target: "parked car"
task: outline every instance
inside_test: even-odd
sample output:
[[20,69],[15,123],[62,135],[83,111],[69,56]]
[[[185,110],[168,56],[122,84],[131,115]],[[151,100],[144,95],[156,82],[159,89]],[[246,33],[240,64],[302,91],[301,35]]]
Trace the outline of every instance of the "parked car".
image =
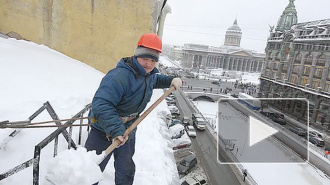
[[239,95],[235,94],[230,95],[234,98],[238,98],[238,96]]
[[280,117],[280,118],[284,119],[284,115],[279,113],[269,112],[268,118],[269,117]]
[[194,127],[190,125],[186,126],[185,125],[185,129],[186,131],[188,136],[191,137],[196,137],[196,132]]
[[173,100],[173,98],[168,96],[164,99],[167,101]]
[[171,106],[168,106],[172,115],[175,114],[176,115],[180,115],[179,109],[174,105],[169,105]]
[[213,81],[210,83],[218,85],[219,83],[219,81]]
[[188,177],[184,182],[183,181],[181,185],[207,185],[206,181],[203,177],[199,175],[194,175],[196,176]]
[[176,99],[175,95],[171,94],[167,96],[171,98],[173,99]]
[[179,124],[176,124],[170,127],[169,128],[169,132],[171,135],[171,139],[175,139],[182,138],[180,137],[184,134],[185,130],[184,132],[185,129],[183,125]]
[[181,121],[177,119],[172,119],[170,123],[166,126],[168,126],[168,128],[177,124],[181,124]]
[[168,97],[166,97],[166,101],[168,106],[175,105],[176,105],[176,103],[175,99]]
[[284,115],[279,113],[270,112],[264,111],[260,111],[261,114],[272,119],[274,117],[281,117],[279,118],[284,119]]
[[309,137],[316,137],[322,139],[323,139],[323,135],[320,133],[316,131],[309,131]]
[[172,148],[174,150],[185,148],[190,147],[191,145],[191,140],[181,140],[179,138],[177,142],[174,142],[174,144]]
[[189,117],[185,116],[182,118],[182,124],[186,125],[190,125],[190,121]]
[[186,74],[185,77],[188,78],[195,78],[194,74]]
[[281,125],[285,125],[286,123],[286,121],[282,118],[277,116],[273,116],[272,118],[271,116],[272,121],[273,121]]
[[304,129],[297,127],[290,127],[289,130],[294,133],[300,136],[304,136],[303,137],[307,136],[307,131],[304,130]]
[[201,130],[205,130],[205,121],[201,114],[197,113],[193,113],[192,116],[193,123],[197,128],[197,129]]
[[197,159],[195,155],[193,154],[191,154],[187,156],[182,160],[181,160],[177,166],[178,171],[180,174],[184,174],[187,175],[192,168],[196,166],[197,162]]
[[321,147],[323,147],[325,144],[324,140],[316,137],[309,137],[309,142],[310,142],[315,145]]
[[269,113],[270,112],[261,111],[260,112],[263,116],[268,117]]
[[168,120],[174,119],[172,118],[174,117],[170,114],[166,114],[165,118]]

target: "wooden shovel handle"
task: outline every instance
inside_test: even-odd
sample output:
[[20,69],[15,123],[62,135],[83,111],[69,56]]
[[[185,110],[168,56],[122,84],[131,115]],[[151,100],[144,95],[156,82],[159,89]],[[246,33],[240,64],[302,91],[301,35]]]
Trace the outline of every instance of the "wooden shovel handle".
[[[137,119],[131,126],[127,128],[124,134],[124,136],[126,136],[130,134],[132,130],[136,128],[139,123],[157,106],[160,102],[166,98],[169,94],[175,90],[175,87],[173,86],[172,85],[168,91],[167,91],[155,102]],[[105,151],[105,157],[113,151],[120,143],[120,142],[117,138]]]

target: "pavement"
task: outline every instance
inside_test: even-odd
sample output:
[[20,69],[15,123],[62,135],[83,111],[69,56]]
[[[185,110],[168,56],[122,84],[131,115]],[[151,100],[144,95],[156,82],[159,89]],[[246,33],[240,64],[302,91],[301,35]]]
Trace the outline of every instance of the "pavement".
[[[204,88],[206,91],[207,92],[217,93],[221,93],[221,90],[225,90],[227,88],[233,89],[228,93],[230,94],[234,94],[239,95],[237,94],[241,92],[248,91],[245,89],[235,88],[234,84],[236,83],[232,82],[222,81],[221,85],[215,84],[212,83],[212,80],[207,80],[192,78],[187,78],[183,77],[182,80],[185,81],[185,84],[183,84],[183,90],[186,91],[203,91]],[[257,97],[259,89],[257,87],[257,92],[250,95],[253,97]],[[188,89],[187,86],[192,87],[192,89]],[[212,88],[212,92],[211,90]]]

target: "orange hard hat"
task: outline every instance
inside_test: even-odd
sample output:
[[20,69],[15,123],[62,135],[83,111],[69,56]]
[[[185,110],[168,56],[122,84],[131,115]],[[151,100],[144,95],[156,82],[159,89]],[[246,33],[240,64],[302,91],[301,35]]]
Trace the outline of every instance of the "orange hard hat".
[[162,51],[162,42],[160,38],[157,34],[153,33],[147,33],[143,35],[142,35],[140,39],[137,44],[137,46],[142,46],[148,48],[153,49],[161,53]]

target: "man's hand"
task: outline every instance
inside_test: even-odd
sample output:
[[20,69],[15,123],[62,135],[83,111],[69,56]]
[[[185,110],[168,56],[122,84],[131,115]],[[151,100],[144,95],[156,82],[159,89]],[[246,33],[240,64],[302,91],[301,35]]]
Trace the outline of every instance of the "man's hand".
[[171,81],[171,86],[174,86],[177,91],[182,85],[182,80],[179,78],[173,78],[172,83]]
[[115,137],[112,141],[114,142],[117,138],[118,139],[120,143],[119,144],[117,147],[117,148],[125,144],[126,140],[127,141],[129,137],[128,135],[124,137],[123,136],[119,136]]

